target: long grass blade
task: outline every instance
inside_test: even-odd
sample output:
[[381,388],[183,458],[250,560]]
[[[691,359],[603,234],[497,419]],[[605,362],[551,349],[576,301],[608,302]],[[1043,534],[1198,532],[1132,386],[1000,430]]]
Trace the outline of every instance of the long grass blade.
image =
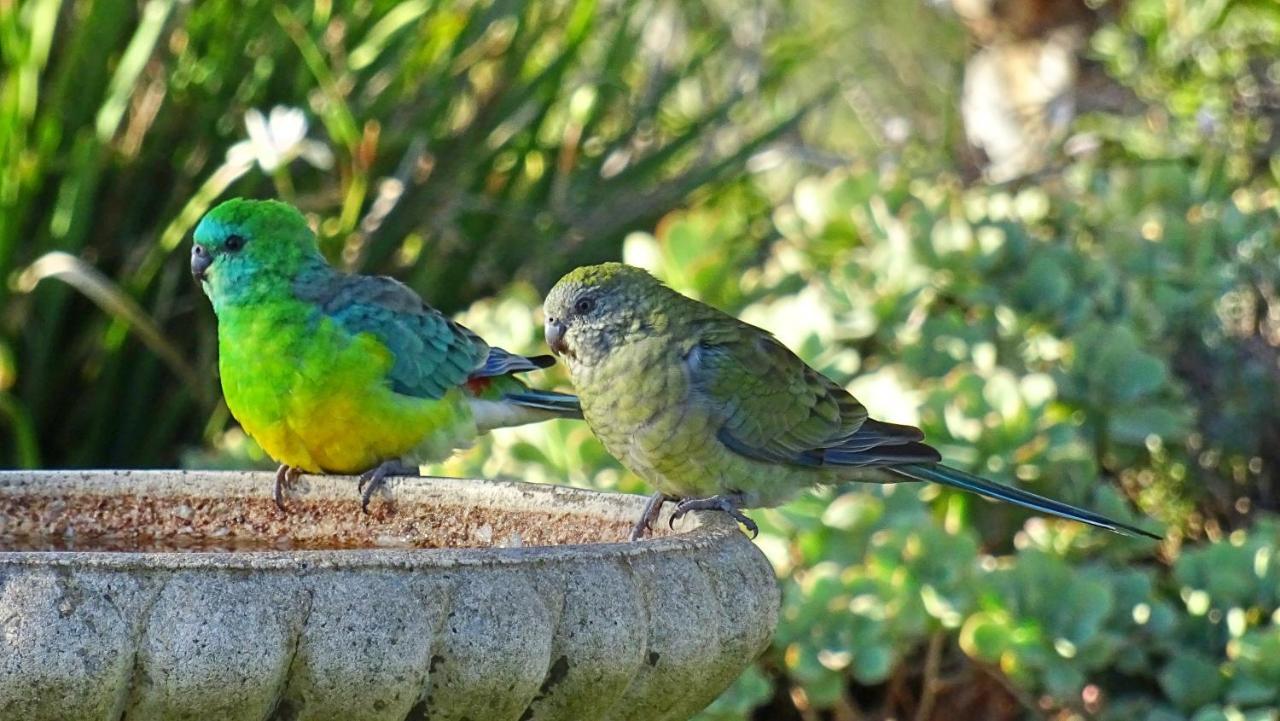
[[44,279],[57,279],[78,290],[108,314],[125,322],[152,351],[204,402],[208,402],[210,394],[207,385],[185,359],[182,354],[165,336],[159,327],[137,303],[95,268],[82,260],[65,252],[54,251],[41,256],[18,276],[18,288],[19,292],[30,293]]
[[121,58],[109,85],[107,97],[100,109],[96,121],[96,129],[99,140],[104,143],[109,142],[115,134],[137,81],[147,61],[151,57],[162,31],[175,4],[174,0],[150,0],[143,11],[142,21]]

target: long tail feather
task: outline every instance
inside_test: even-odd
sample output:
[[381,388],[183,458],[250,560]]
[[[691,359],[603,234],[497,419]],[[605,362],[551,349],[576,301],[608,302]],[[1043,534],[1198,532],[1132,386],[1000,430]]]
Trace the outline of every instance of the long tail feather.
[[925,465],[904,465],[883,467],[884,471],[918,481],[932,482],[956,488],[1020,506],[1028,509],[1095,526],[1126,535],[1147,537],[1161,541],[1161,536],[1129,524],[1122,523],[1098,514],[1026,491],[994,482],[941,464]]
[[575,395],[553,391],[527,389],[519,392],[506,393],[502,396],[504,400],[515,404],[524,407],[548,411],[564,418],[583,419],[579,398]]
[[501,376],[538,370],[547,368],[555,364],[555,358],[549,355],[529,356],[524,356],[511,353],[501,348],[491,348],[484,364],[472,372],[471,378],[484,378]]

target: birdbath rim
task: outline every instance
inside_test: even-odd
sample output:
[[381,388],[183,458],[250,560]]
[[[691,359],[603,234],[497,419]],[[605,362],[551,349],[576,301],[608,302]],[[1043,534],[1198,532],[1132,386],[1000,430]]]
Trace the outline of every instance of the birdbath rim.
[[[568,522],[588,516],[613,522],[616,540],[521,545],[517,547],[479,546],[408,548],[379,547],[188,550],[98,550],[91,548],[36,550],[9,550],[12,538],[0,527],[0,564],[34,562],[44,565],[73,565],[115,569],[148,568],[296,569],[300,567],[333,569],[412,568],[521,564],[539,560],[620,558],[705,549],[741,535],[736,523],[720,512],[694,512],[675,524],[677,531],[666,531],[671,508],[666,509],[656,525],[656,537],[630,542],[623,531],[639,517],[647,498],[638,495],[540,483],[432,476],[390,478],[387,483],[389,503],[410,506],[428,503],[455,509],[505,509],[517,513],[532,508]],[[0,470],[0,518],[17,499],[122,494],[175,501],[238,496],[261,506],[270,503],[274,473],[259,471],[75,469],[71,470]],[[310,475],[302,477],[303,493],[287,494],[282,523],[290,523],[290,507],[309,497],[331,502],[336,513],[352,513],[358,502],[354,477]],[[358,522],[378,523],[378,505],[388,500],[375,500],[371,517],[353,516]]]

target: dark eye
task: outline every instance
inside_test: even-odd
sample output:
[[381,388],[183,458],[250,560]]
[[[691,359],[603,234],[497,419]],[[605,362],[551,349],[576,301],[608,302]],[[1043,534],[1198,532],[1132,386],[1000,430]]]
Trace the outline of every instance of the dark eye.
[[227,237],[224,243],[224,246],[227,251],[234,252],[239,250],[245,245],[245,239],[241,236],[233,234]]
[[585,297],[577,300],[574,305],[574,312],[579,315],[584,315],[592,311],[595,306],[595,302],[593,298],[589,297]]

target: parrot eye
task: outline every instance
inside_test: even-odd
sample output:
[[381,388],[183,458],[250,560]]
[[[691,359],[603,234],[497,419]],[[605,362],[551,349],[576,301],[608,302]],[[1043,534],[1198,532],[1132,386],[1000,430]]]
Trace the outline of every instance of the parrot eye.
[[584,315],[592,311],[595,306],[595,302],[593,298],[589,297],[584,297],[577,300],[574,305],[574,312],[579,315]]
[[245,244],[245,240],[242,236],[233,234],[227,237],[224,243],[225,249],[231,252],[239,251]]

